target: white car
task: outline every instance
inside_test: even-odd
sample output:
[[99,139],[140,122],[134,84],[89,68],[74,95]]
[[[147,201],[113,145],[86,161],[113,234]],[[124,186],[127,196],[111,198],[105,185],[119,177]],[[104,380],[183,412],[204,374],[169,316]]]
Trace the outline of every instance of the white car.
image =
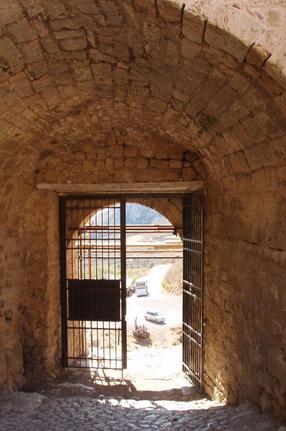
[[154,311],[147,311],[145,315],[145,320],[151,321],[155,323],[166,323],[166,321],[164,317],[159,313]]
[[147,281],[137,281],[135,284],[135,292],[137,297],[144,296],[148,296],[149,294],[148,284]]

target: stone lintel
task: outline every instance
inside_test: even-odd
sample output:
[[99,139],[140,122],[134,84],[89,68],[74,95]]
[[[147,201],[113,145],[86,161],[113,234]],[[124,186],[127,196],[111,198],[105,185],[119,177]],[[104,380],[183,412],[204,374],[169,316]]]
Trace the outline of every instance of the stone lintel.
[[144,183],[146,182],[130,183],[94,184],[85,184],[69,183],[63,184],[42,183],[37,185],[38,190],[54,191],[60,194],[99,194],[103,195],[114,194],[125,194],[132,193],[139,194],[153,193],[164,194],[181,194],[201,190],[203,187],[203,181],[186,181],[184,182],[156,182]]

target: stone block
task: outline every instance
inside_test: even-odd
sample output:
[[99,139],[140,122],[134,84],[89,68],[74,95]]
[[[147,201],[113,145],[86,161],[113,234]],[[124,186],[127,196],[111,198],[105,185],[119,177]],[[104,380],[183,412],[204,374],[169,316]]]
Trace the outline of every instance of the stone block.
[[129,158],[130,157],[136,157],[137,155],[137,147],[135,146],[127,146],[125,149],[125,157]]
[[71,65],[72,72],[73,78],[77,81],[84,82],[93,80],[93,76],[91,71],[89,62],[88,61],[82,62],[78,61],[74,61]]
[[53,106],[59,104],[60,101],[58,95],[57,91],[55,87],[49,77],[45,76],[37,80],[34,84],[35,88],[44,98],[49,105],[49,106]]
[[233,154],[232,153],[229,157],[229,160],[232,167],[233,172],[239,174],[249,173],[250,171],[249,167],[243,152],[238,152]]
[[22,19],[14,23],[9,25],[8,28],[9,32],[16,38],[18,42],[26,42],[31,40],[35,38],[36,36],[34,29],[32,27],[27,19]]
[[96,168],[100,170],[105,169],[106,165],[105,161],[103,160],[97,160],[96,164]]
[[77,30],[81,29],[81,20],[77,17],[72,17],[74,18],[58,19],[53,19],[49,20],[49,26],[52,31],[57,32],[61,31],[62,30]]
[[271,151],[277,162],[282,164],[285,163],[286,159],[286,137],[284,136],[279,138],[278,138],[271,141],[270,142],[269,144]]
[[257,151],[256,147],[252,147],[250,148],[245,150],[245,156],[249,166],[252,171],[255,171],[264,167],[259,156],[257,153]]
[[258,44],[250,47],[250,48],[246,55],[246,62],[259,68],[263,67],[263,66],[271,54],[264,48],[260,45]]
[[32,88],[31,83],[24,72],[22,72],[10,78],[11,91],[16,93],[19,97],[19,98],[24,97],[29,97],[33,95],[33,91]]
[[31,64],[32,63],[38,63],[43,61],[44,60],[43,56],[38,40],[32,40],[32,41],[22,44],[21,49],[23,51],[23,55],[25,60],[25,63]]
[[78,151],[78,153],[77,151],[74,155],[76,160],[80,161],[85,159],[86,157],[85,153],[83,152]]
[[186,181],[190,181],[195,179],[196,175],[196,173],[193,167],[184,167],[183,170],[183,180]]
[[183,34],[188,40],[201,44],[203,43],[203,38],[206,24],[206,20],[201,16],[194,11],[191,6],[186,6],[184,10],[183,21],[183,26],[182,30]]
[[[125,165],[126,167],[130,167],[127,164],[127,162],[128,158],[126,161],[126,164],[124,160],[114,160],[114,164],[113,162],[114,169],[124,169]],[[128,159],[131,160],[133,159]]]
[[137,168],[139,169],[143,169],[148,167],[149,165],[149,160],[145,158],[146,159],[140,158],[138,159],[137,160]]
[[179,0],[175,2],[171,0],[157,0],[158,10],[159,10],[159,14],[165,21],[170,22],[180,22],[182,18],[183,1]]
[[124,156],[124,146],[122,145],[111,145],[109,148],[109,154],[111,158],[115,159],[119,158],[123,158]]
[[[125,164],[126,168],[136,168],[137,164],[137,162],[136,158],[132,157],[133,158],[126,158],[125,160]],[[123,164],[124,166],[124,162],[123,160]]]
[[206,28],[205,37],[205,41],[212,46],[216,48],[224,51],[235,58],[242,63],[248,51],[248,47],[240,40],[223,29],[215,25],[208,23]]
[[84,50],[87,46],[87,42],[86,38],[81,37],[81,38],[68,39],[64,39],[60,40],[60,44],[63,50],[68,51],[79,51]]
[[24,68],[24,63],[23,58],[19,50],[13,43],[10,38],[5,36],[0,39],[0,56],[2,60],[2,67],[1,69],[5,72],[5,76],[9,76],[8,71],[10,70],[15,73],[20,71]]
[[151,167],[159,169],[165,169],[169,168],[169,161],[167,160],[152,159],[150,163]]
[[156,12],[156,0],[134,0],[134,3],[136,10],[137,11],[141,13],[146,14],[146,19],[151,18],[155,18],[157,13]]
[[54,32],[55,39],[59,40],[70,39],[74,39],[81,38],[85,37],[85,33],[84,30],[80,29],[65,29],[67,30],[55,31]]
[[183,38],[181,48],[182,56],[188,59],[191,58],[198,56],[200,54],[202,47],[199,43],[194,42],[186,38]]
[[37,34],[42,38],[47,37],[49,33],[49,29],[45,22],[44,22],[42,18],[38,17],[32,19],[31,22],[36,31]]
[[84,160],[82,164],[83,171],[84,170],[86,170],[90,171],[94,169],[95,167],[95,163],[91,160]]
[[169,165],[171,169],[181,169],[183,164],[181,160],[170,160]]
[[1,26],[9,24],[19,20],[23,18],[24,12],[23,8],[22,7],[19,3],[10,1],[11,2],[2,2],[0,6],[0,22]]

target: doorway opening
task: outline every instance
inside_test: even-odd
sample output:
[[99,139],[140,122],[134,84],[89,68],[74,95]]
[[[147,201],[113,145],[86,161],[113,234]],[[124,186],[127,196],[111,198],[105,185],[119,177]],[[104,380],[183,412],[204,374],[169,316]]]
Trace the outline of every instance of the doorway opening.
[[126,256],[127,278],[127,347],[128,367],[127,372],[135,378],[140,373],[140,380],[157,378],[160,382],[179,376],[181,371],[182,343],[182,290],[183,274],[182,241],[176,229],[166,217],[156,210],[142,204],[127,202],[126,207]]
[[[134,203],[121,196],[78,197],[68,196],[60,199],[61,279],[62,363],[64,367],[112,370],[122,370],[127,368],[129,358],[134,357],[133,365],[140,371],[140,363],[145,363],[135,355],[145,353],[153,346],[163,349],[177,346],[177,358],[167,358],[154,355],[159,361],[159,368],[165,362],[178,365],[178,369],[182,366],[184,372],[196,387],[202,389],[202,354],[203,350],[202,325],[203,279],[203,220],[202,197],[196,194],[180,198],[182,210],[183,228],[181,232],[183,247],[177,231],[163,215],[147,206]],[[149,358],[151,367],[156,359]]]

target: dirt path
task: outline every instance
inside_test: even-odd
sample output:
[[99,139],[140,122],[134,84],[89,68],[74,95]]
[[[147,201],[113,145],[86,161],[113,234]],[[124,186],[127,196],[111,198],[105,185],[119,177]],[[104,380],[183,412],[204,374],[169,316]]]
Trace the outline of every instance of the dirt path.
[[162,283],[167,273],[171,266],[171,264],[159,264],[152,267],[148,274],[137,279],[136,281],[141,281],[145,280],[148,282],[149,290],[149,296],[154,299],[157,298],[161,298],[161,297],[164,293],[163,289],[162,288]]
[[[170,294],[164,291],[162,287],[162,283],[171,265],[172,264],[158,264],[151,268],[148,274],[143,277],[138,278],[138,280],[148,280],[150,295],[143,297],[138,297],[134,294],[127,298],[127,317],[128,339],[128,351],[132,351],[141,347],[132,336],[132,331],[134,328],[134,322],[137,317],[138,324],[144,324],[148,329],[151,334],[149,348],[149,354],[152,354],[150,346],[164,348],[173,346],[180,343],[179,338],[180,329],[182,324],[182,299],[181,295]],[[166,325],[160,325],[145,320],[144,317],[148,310],[158,311],[166,318]]]

